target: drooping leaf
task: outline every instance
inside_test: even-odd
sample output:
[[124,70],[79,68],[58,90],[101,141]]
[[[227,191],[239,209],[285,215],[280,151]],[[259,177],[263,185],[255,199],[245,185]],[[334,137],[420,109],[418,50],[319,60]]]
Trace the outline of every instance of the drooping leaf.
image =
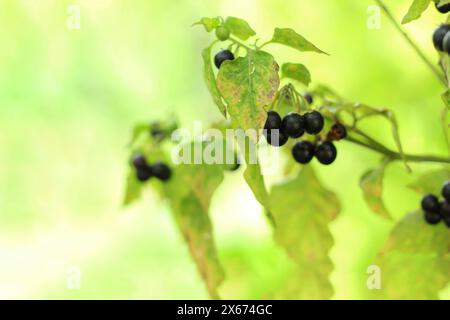
[[360,179],[360,186],[363,191],[364,198],[367,204],[372,210],[374,212],[384,218],[392,219],[391,215],[386,208],[382,199],[383,183],[384,174],[387,162],[383,162],[378,168],[367,171]]
[[420,176],[413,182],[408,185],[408,187],[415,191],[422,196],[429,194],[440,195],[443,184],[450,179],[450,170],[445,168],[437,170],[430,171]]
[[302,36],[294,31],[293,29],[287,28],[275,28],[273,36],[271,42],[285,45],[293,48],[303,52],[309,51],[321,53],[326,53],[318,48]]
[[244,41],[253,36],[257,34],[255,32],[246,21],[242,19],[234,17],[228,17],[225,22],[225,26],[230,30],[231,34],[232,34]]
[[210,296],[215,299],[219,297],[218,292],[218,287],[222,282],[224,278],[224,272],[219,260],[213,236],[213,229],[209,215],[209,208],[212,195],[223,180],[223,167],[219,165],[211,165],[201,164],[197,165],[181,164],[175,168],[171,180],[166,185],[164,190],[165,196],[169,199],[174,217],[200,273],[207,287]]
[[199,21],[193,24],[193,26],[196,25],[203,25],[206,31],[209,32],[210,32],[216,28],[221,24],[220,18],[218,17],[211,18],[207,17],[204,17]]
[[438,292],[450,281],[450,256],[449,252],[450,244],[450,229],[443,223],[433,226],[426,223],[421,212],[414,212],[402,219],[393,230],[383,248],[377,256],[375,263],[381,270],[381,282],[382,286],[380,290],[374,290],[375,297],[382,299],[398,299],[402,300],[419,299],[438,299]]
[[139,199],[141,194],[142,183],[141,183],[137,180],[135,172],[130,168],[127,179],[126,184],[126,188],[123,201],[123,206],[126,206]]
[[221,96],[217,87],[217,85],[214,72],[213,73],[213,68],[211,60],[211,52],[212,46],[211,46],[203,50],[202,55],[204,63],[204,78],[208,89],[212,97],[214,102],[219,109],[219,110],[226,118],[226,107],[223,102]]
[[244,177],[246,181],[253,193],[255,197],[262,206],[269,210],[269,205],[268,200],[269,196],[266,188],[264,183],[264,179],[261,173],[261,169],[259,164],[247,164],[247,167],[244,173]]
[[232,61],[225,61],[220,68],[217,79],[217,85],[222,96],[227,104],[227,110],[235,124],[244,130],[251,129],[258,130],[263,128],[266,118],[266,114],[264,107],[272,103],[280,82],[278,74],[279,67],[272,56],[266,52],[249,50],[246,57],[240,57]]
[[286,289],[279,291],[278,297],[289,299],[329,299],[333,294],[333,288],[328,278],[333,268],[332,263],[328,255],[334,241],[328,224],[335,219],[340,211],[340,204],[335,194],[323,187],[315,175],[312,168],[308,166],[303,168],[295,179],[273,187],[270,196],[270,206],[276,227],[274,233],[275,241],[284,248],[289,256],[296,264],[298,269],[296,277],[288,283]]
[[419,18],[422,14],[428,7],[431,1],[432,0],[414,0],[409,9],[407,13],[404,17],[401,24],[405,24],[415,20]]
[[311,76],[309,70],[302,64],[288,63],[286,63],[282,65],[282,77],[285,77],[293,79],[298,81],[308,86],[311,81]]

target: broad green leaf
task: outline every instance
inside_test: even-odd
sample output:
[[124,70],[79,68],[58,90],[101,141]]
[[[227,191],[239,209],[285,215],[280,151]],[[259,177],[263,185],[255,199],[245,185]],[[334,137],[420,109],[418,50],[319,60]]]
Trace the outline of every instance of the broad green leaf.
[[245,130],[250,129],[257,130],[263,128],[267,116],[264,107],[271,104],[277,91],[280,81],[278,74],[279,67],[272,56],[266,52],[249,50],[246,57],[240,57],[232,61],[225,61],[220,68],[217,79],[217,85],[222,96],[227,104],[227,110],[231,117],[234,124]]
[[398,299],[402,300],[421,299],[438,299],[438,293],[450,279],[450,257],[449,253],[450,243],[450,229],[443,223],[433,226],[426,223],[421,212],[414,212],[402,219],[393,230],[383,248],[377,256],[375,263],[381,270],[381,279],[382,289],[373,291],[376,297],[382,299]]
[[450,179],[450,170],[444,168],[438,170],[430,171],[420,176],[413,182],[408,185],[408,187],[415,191],[420,195],[423,196],[427,194],[431,194],[440,195],[442,188],[443,184]]
[[211,46],[203,50],[202,55],[204,63],[204,78],[208,89],[212,97],[214,102],[219,109],[219,110],[226,118],[226,107],[223,102],[221,96],[217,87],[215,76],[211,60],[211,50],[212,46]]
[[124,197],[123,201],[123,205],[126,206],[139,199],[141,194],[142,184],[137,180],[135,172],[131,167],[129,171],[126,183],[126,188]]
[[282,77],[290,78],[298,81],[308,86],[311,81],[311,76],[309,70],[302,64],[288,63],[286,63],[282,65]]
[[265,186],[264,179],[261,173],[261,169],[259,164],[247,164],[247,167],[244,173],[244,177],[246,181],[253,193],[257,201],[268,210],[270,211],[269,206],[268,200],[269,196],[267,190]]
[[269,200],[276,227],[274,233],[275,241],[284,248],[289,256],[296,264],[298,268],[298,273],[294,280],[289,281],[286,291],[282,290],[278,294],[280,298],[291,299],[330,299],[333,294],[333,289],[329,279],[333,266],[328,254],[334,242],[332,235],[329,229],[329,223],[335,219],[340,211],[340,204],[335,194],[322,186],[310,166],[305,166],[296,178],[283,184],[277,185],[272,188]]
[[213,236],[213,228],[209,216],[209,208],[212,195],[223,180],[223,168],[219,165],[187,165],[183,164],[175,167],[172,178],[165,187],[165,195],[169,199],[174,217],[181,232],[200,273],[206,284],[210,296],[214,299],[219,298],[218,291],[218,286],[223,282],[224,276],[224,272],[219,260]]
[[431,1],[432,0],[414,0],[407,13],[404,17],[401,24],[405,24],[415,20],[419,18],[422,14],[428,7]]
[[384,218],[392,219],[391,215],[386,208],[382,199],[383,183],[384,174],[387,162],[383,162],[378,168],[367,171],[360,179],[360,186],[363,191],[364,198],[367,204],[372,210],[374,212]]
[[253,36],[257,34],[255,32],[246,21],[239,18],[233,17],[228,17],[225,22],[225,26],[230,30],[231,34],[232,34],[244,41]]
[[221,21],[219,17],[210,18],[206,17],[204,17],[199,21],[193,24],[193,26],[196,25],[203,25],[206,31],[209,32],[210,32],[216,28],[221,24]]
[[293,48],[298,50],[302,52],[309,51],[321,53],[326,53],[318,48],[299,34],[292,29],[288,28],[275,28],[273,36],[270,42],[282,44]]

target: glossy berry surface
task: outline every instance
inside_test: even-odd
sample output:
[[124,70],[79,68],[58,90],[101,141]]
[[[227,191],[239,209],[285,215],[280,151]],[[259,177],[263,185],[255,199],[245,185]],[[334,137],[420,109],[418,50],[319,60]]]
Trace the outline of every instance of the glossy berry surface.
[[152,164],[150,168],[151,168],[152,174],[157,178],[162,181],[166,181],[170,179],[171,175],[171,170],[166,164],[159,162],[155,162],[157,163]]
[[273,129],[279,129],[281,128],[282,120],[280,116],[277,112],[273,111],[269,111],[267,114],[267,119],[264,128],[265,129],[269,131]]
[[446,201],[442,201],[444,202],[440,203],[440,208],[439,212],[442,217],[450,218],[450,203]]
[[331,128],[327,136],[327,139],[330,140],[341,140],[347,137],[347,131],[345,127],[345,126],[339,123],[335,123]]
[[450,51],[450,32],[447,32],[447,33],[444,38],[443,41],[443,51],[447,53],[448,55]]
[[305,119],[305,128],[307,133],[312,134],[317,134],[321,132],[324,126],[324,119],[322,115],[318,112],[317,111],[314,111],[307,113],[304,115]]
[[267,131],[265,130],[264,134],[269,144],[275,147],[280,147],[286,144],[288,140],[288,135],[279,130],[275,130]]
[[144,182],[148,180],[152,177],[152,169],[151,171],[150,167],[145,167],[143,168],[138,168],[136,172],[136,176],[139,181]]
[[229,60],[234,60],[234,56],[232,52],[228,50],[223,50],[221,51],[215,55],[214,62],[216,67],[219,68],[221,68],[220,67],[224,61]]
[[313,98],[312,94],[308,93],[305,93],[303,97],[304,97],[304,98],[308,103],[309,104],[311,105],[313,102],[314,101]]
[[302,164],[306,164],[310,162],[314,156],[314,146],[311,142],[307,141],[300,141],[302,142],[297,142],[294,146],[292,150],[292,154],[295,161]]
[[326,141],[319,144],[318,144],[315,150],[315,155],[318,161],[324,165],[328,165],[334,162],[337,156],[337,150],[333,143],[328,141]]
[[444,14],[450,12],[450,3],[445,4],[441,5],[440,5],[437,3],[435,3],[436,8],[439,12]]
[[284,117],[282,121],[281,128],[282,131],[290,137],[293,138],[298,138],[302,136],[304,134],[305,130],[305,121],[304,117],[299,114],[295,113],[290,113]]
[[444,38],[446,35],[450,30],[450,25],[446,24],[439,26],[435,31],[433,35],[433,44],[437,51],[444,51],[443,45],[444,41]]
[[426,212],[424,215],[425,219],[428,224],[430,224],[434,225],[439,223],[442,219],[441,215],[438,213],[430,212]]
[[424,211],[427,212],[433,212],[438,213],[440,210],[440,205],[437,197],[433,195],[429,194],[429,195],[424,196],[421,202],[421,206]]
[[450,202],[450,182],[446,182],[443,187],[442,190],[442,196],[444,197],[446,201]]
[[221,41],[225,41],[229,38],[230,34],[230,32],[228,28],[224,26],[220,26],[216,28],[216,37]]
[[144,169],[148,167],[148,165],[145,157],[142,154],[138,154],[134,156],[132,162],[133,166],[137,169],[143,168]]

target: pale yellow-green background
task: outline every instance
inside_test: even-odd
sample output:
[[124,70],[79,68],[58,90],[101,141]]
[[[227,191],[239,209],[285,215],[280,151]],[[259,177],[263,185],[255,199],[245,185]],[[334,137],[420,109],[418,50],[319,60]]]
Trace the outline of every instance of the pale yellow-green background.
[[[304,54],[275,46],[271,48],[279,61],[304,62],[312,72],[313,80],[329,84],[349,99],[392,108],[399,119],[401,136],[407,152],[447,154],[438,118],[442,103],[439,96],[443,90],[436,80],[385,18],[381,19],[381,30],[370,30],[366,27],[368,0],[228,0],[216,1],[194,0],[160,1],[150,0],[81,0],[81,30],[69,31],[66,26],[68,1],[44,0],[5,0],[0,3],[0,211],[0,298],[207,298],[206,292],[185,245],[172,223],[168,207],[149,191],[141,202],[126,209],[121,208],[127,157],[126,143],[134,122],[152,120],[175,113],[189,129],[194,120],[208,121],[220,118],[203,84],[200,52],[213,38],[200,27],[190,28],[191,23],[203,16],[232,15],[247,19],[262,38],[268,39],[274,27],[292,27],[332,55]],[[224,298],[261,298],[279,282],[288,262],[283,252],[272,243],[270,231],[256,202],[240,176],[230,174],[213,199],[212,213],[219,253],[229,275],[221,290]],[[341,198],[343,211],[331,227],[336,243],[330,254],[336,267],[331,277],[337,299],[365,298],[366,269],[393,226],[367,210],[358,187],[359,176],[379,160],[379,155],[344,142],[339,145],[339,159],[332,167],[320,167],[319,174],[323,182]],[[401,163],[389,167],[385,183],[385,200],[396,219],[417,208],[420,197],[404,186],[416,176],[407,174]],[[433,29],[443,19],[432,7],[420,21],[410,24],[406,28],[433,61],[438,60],[430,40]],[[393,147],[387,127],[374,123],[368,130]],[[75,270],[81,271],[81,290],[69,290],[66,283]],[[411,1],[388,1],[400,19]],[[439,166],[413,165],[415,174]],[[450,297],[448,289],[441,297]]]

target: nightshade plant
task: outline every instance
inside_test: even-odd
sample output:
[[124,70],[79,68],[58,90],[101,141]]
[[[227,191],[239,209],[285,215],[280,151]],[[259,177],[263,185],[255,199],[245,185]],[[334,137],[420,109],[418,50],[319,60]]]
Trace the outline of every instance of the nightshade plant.
[[[333,295],[333,287],[328,278],[334,267],[328,255],[334,241],[328,225],[340,214],[340,203],[335,193],[324,187],[309,164],[315,154],[322,163],[328,164],[334,161],[337,149],[332,142],[355,144],[380,154],[379,167],[368,169],[359,182],[367,205],[377,215],[394,223],[390,213],[383,202],[383,178],[386,167],[393,162],[400,161],[408,172],[412,172],[410,165],[417,162],[441,163],[444,169],[425,173],[409,186],[423,196],[427,194],[439,194],[443,183],[450,178],[450,157],[408,154],[403,151],[396,118],[389,109],[376,108],[363,103],[348,101],[326,86],[320,84],[310,88],[311,74],[307,67],[298,61],[281,63],[270,52],[271,45],[284,45],[300,53],[309,52],[320,54],[326,59],[327,54],[291,28],[275,28],[272,38],[262,43],[255,39],[256,33],[246,21],[235,17],[202,18],[198,23],[216,39],[202,51],[204,79],[213,101],[224,119],[210,126],[223,131],[228,128],[257,129],[269,136],[271,130],[281,126],[285,117],[290,137],[280,149],[288,155],[289,162],[283,171],[286,175],[284,182],[267,189],[259,164],[250,163],[246,155],[236,155],[234,164],[170,164],[171,171],[170,180],[164,181],[151,179],[144,183],[138,180],[131,160],[125,204],[136,200],[145,184],[151,184],[170,204],[174,219],[184,238],[211,297],[219,299],[219,287],[226,275],[217,254],[209,212],[211,197],[224,178],[225,172],[238,170],[240,158],[245,165],[243,177],[264,210],[268,221],[273,229],[274,241],[289,255],[294,267],[289,282],[282,286],[271,298],[304,299],[330,299]],[[450,230],[443,224],[429,225],[420,209],[396,222],[389,237],[373,262],[382,269],[383,283],[381,290],[374,290],[373,298],[390,299],[437,299],[439,291],[450,281]],[[145,155],[145,159],[133,159],[139,163],[170,163],[169,153],[174,146],[168,138],[177,127],[172,121],[149,124],[138,124],[134,130],[130,158],[137,154]],[[443,97],[445,112],[449,107],[449,57],[440,52],[440,70],[430,63],[406,33],[401,33],[445,86]],[[383,119],[391,129],[396,149],[392,150],[364,131],[364,122],[377,117]],[[305,114],[321,115],[325,120],[324,129],[304,133],[302,128]],[[402,22],[407,23],[417,19],[433,0],[415,0]],[[376,0],[397,29],[401,29],[384,3]],[[207,146],[211,142],[206,140],[188,142],[192,151],[197,143]],[[446,1],[434,1],[437,8],[443,8]],[[255,144],[262,140],[249,138],[248,143]],[[442,123],[448,143],[446,124]]]

